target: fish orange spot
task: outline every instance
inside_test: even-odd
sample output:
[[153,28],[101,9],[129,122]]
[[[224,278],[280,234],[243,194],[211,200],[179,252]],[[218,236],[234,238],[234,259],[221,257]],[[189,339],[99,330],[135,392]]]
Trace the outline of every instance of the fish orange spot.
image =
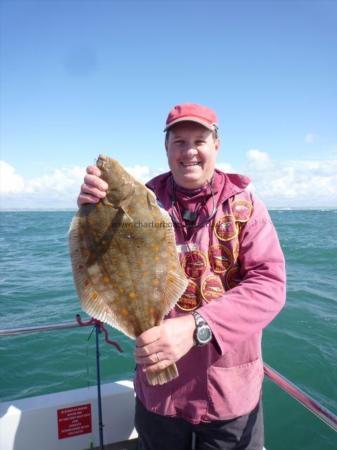
[[160,257],[159,256],[155,256],[154,259],[155,261],[159,261],[160,259]]
[[121,312],[122,314],[122,315],[126,316],[130,313],[129,312],[127,308],[122,308]]
[[153,287],[154,286],[158,286],[159,284],[159,280],[157,279],[153,279],[152,282]]
[[106,274],[104,277],[103,275],[103,282],[104,284],[108,284],[109,282],[109,278]]
[[148,270],[147,272],[146,270],[143,274],[144,276],[148,276],[149,274]]
[[130,291],[129,296],[131,299],[135,299],[136,297],[136,293],[135,292],[131,292]]
[[124,291],[124,288],[119,287],[120,294],[121,292],[123,295]]
[[99,295],[95,292],[93,292],[91,296],[92,300],[96,300],[98,296]]

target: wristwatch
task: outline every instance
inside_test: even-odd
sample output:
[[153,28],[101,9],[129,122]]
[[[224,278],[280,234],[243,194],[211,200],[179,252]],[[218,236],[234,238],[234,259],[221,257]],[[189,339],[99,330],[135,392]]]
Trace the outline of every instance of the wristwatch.
[[201,316],[198,312],[194,311],[192,314],[194,318],[196,326],[194,333],[194,340],[197,346],[202,346],[207,344],[212,338],[212,332],[208,324],[207,323]]

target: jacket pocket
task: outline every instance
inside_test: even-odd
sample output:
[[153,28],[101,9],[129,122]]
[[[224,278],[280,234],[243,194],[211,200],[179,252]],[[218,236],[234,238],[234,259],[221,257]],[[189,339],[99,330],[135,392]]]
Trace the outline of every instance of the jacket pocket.
[[211,420],[224,420],[229,419],[247,414],[255,408],[259,400],[263,378],[263,363],[261,358],[257,358],[251,362],[232,367],[209,366],[208,371],[208,403],[209,401],[208,415]]

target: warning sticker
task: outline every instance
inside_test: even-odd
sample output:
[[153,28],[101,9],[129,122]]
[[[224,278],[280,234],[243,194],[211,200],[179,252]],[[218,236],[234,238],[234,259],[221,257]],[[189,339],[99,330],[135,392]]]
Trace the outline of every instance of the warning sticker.
[[91,408],[91,404],[86,404],[57,410],[58,428],[58,438],[62,439],[79,435],[90,433],[92,432],[92,423]]

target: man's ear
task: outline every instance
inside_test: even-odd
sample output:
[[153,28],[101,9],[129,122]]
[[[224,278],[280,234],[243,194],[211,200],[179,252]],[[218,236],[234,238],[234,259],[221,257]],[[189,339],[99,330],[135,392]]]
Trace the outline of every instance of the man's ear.
[[221,143],[219,138],[218,137],[215,141],[215,149],[218,151],[220,149]]

